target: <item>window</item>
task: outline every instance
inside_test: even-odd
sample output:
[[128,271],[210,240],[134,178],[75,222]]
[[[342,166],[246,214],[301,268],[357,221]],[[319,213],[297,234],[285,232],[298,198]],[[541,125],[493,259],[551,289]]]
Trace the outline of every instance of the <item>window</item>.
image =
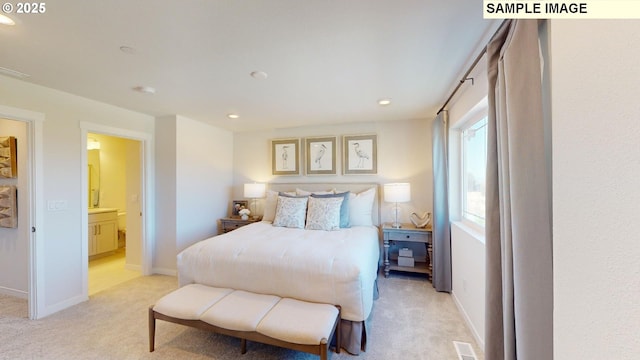
[[485,197],[487,146],[487,118],[485,117],[480,120],[469,125],[462,129],[461,135],[462,155],[462,218],[484,227],[485,223]]

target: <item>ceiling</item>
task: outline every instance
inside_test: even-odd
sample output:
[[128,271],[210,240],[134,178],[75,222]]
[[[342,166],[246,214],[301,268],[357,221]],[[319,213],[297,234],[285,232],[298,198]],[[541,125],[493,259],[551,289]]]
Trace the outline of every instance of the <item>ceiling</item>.
[[[496,25],[494,21],[482,20],[482,3],[476,0],[324,0],[192,0],[188,1],[152,0],[58,0],[47,2],[45,14],[9,14],[17,25],[0,27],[0,67],[28,74],[26,81],[155,116],[178,114],[234,131],[239,131],[364,121],[385,121],[432,118],[464,72],[470,61]],[[133,91],[136,86],[149,86],[157,89],[154,95]],[[253,70],[268,73],[267,79],[256,79],[249,75]],[[392,98],[391,106],[378,106],[380,98]],[[238,113],[239,119],[227,119],[228,113]],[[122,46],[130,47],[132,52],[120,51]]]

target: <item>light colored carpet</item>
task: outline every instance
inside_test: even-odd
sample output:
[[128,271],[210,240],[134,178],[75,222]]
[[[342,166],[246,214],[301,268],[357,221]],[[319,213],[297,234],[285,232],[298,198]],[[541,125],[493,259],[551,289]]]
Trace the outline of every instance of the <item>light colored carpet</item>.
[[[177,287],[177,278],[166,276],[149,276],[136,278],[94,295],[86,302],[39,320],[27,320],[27,305],[25,300],[0,295],[0,359],[214,359],[218,360],[237,359],[249,360],[260,359],[293,359],[297,360],[318,359],[317,356],[249,342],[246,355],[240,355],[240,340],[160,321],[156,324],[156,350],[152,353],[148,352],[148,306]],[[420,278],[398,275],[387,278],[379,277],[380,298],[375,301],[372,316],[368,325],[368,347],[366,352],[356,357],[343,351],[339,354],[331,353],[329,359],[431,359],[435,360],[458,359],[452,341],[472,342],[479,359],[483,357],[449,295],[435,292],[429,282]]]

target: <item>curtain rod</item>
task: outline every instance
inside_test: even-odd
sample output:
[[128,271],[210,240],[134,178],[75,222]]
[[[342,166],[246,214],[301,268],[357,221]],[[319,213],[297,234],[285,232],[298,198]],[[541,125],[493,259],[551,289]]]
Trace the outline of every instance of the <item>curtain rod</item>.
[[[473,70],[480,60],[485,54],[487,49],[486,44],[484,47],[471,65],[465,73],[461,79],[458,84],[438,111],[436,115],[439,115],[445,108],[457,92],[464,82],[469,79],[468,76]],[[502,22],[498,28],[490,38],[489,43],[493,39],[510,20],[507,19],[502,21]]]

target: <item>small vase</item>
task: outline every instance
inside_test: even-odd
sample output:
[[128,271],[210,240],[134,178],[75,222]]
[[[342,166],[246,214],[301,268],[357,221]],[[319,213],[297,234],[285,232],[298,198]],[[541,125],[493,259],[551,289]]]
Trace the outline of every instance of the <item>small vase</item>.
[[248,215],[241,215],[241,219],[244,220],[248,220],[249,216],[248,218]]

